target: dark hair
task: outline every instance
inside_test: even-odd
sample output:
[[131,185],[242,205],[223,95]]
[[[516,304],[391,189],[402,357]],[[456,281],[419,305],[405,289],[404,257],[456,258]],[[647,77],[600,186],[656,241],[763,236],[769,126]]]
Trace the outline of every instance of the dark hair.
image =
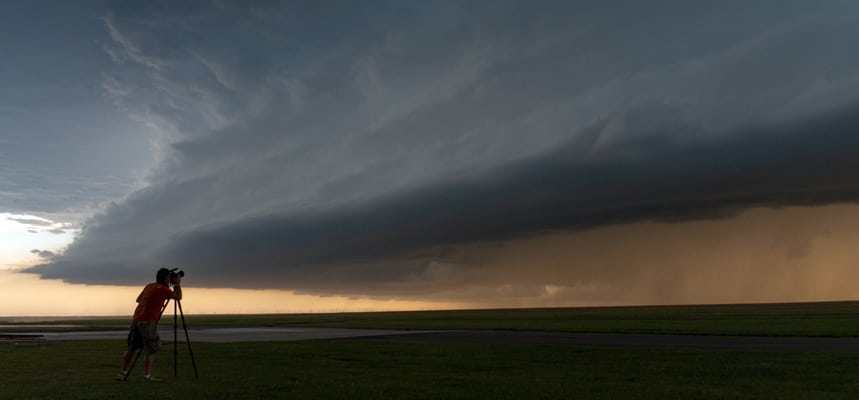
[[159,269],[156,275],[156,282],[160,283],[164,283],[165,279],[169,276],[170,272],[170,270],[166,268],[162,268],[160,269]]

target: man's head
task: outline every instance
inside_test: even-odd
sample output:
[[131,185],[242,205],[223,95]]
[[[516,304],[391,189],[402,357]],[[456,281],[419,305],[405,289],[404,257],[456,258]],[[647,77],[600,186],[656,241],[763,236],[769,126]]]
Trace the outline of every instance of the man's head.
[[166,284],[168,284],[168,278],[170,274],[170,270],[166,268],[163,268],[159,269],[156,275],[156,282]]

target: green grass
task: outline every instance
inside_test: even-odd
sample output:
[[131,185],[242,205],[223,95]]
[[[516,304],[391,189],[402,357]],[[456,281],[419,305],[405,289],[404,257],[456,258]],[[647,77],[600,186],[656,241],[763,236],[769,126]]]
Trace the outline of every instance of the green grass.
[[594,332],[627,332],[788,336],[859,336],[859,303],[808,303],[796,304],[648,307],[524,309],[367,313],[244,316],[235,321],[222,317],[197,316],[192,320],[195,326],[251,323],[261,326],[300,326],[409,329],[483,329]]
[[[471,329],[644,333],[782,336],[859,336],[859,302],[832,302],[828,303],[643,307],[522,309],[354,313],[254,315],[228,316],[187,315],[188,327],[236,327],[240,326],[373,328],[392,329]],[[94,320],[74,323],[88,324],[94,329],[126,329],[128,324],[128,317],[109,320]]]
[[113,382],[123,344],[115,341],[28,344],[24,346],[0,343],[0,399],[255,399],[259,398],[342,399],[564,399],[855,399],[859,393],[859,382],[856,378],[859,353],[739,352],[680,349],[601,349],[564,346],[435,344],[347,341],[316,341],[269,343],[194,344],[201,377],[195,380],[185,347],[180,346],[180,377],[172,378],[172,347],[166,345],[154,369],[165,382],[147,383],[139,381],[140,365],[129,382]]
[[[0,341],[0,399],[255,399],[259,398],[356,399],[560,399],[859,399],[859,353],[849,352],[720,351],[683,348],[594,348],[558,345],[505,345],[345,340],[315,341],[264,343],[193,343],[201,378],[194,379],[186,348],[180,345],[180,377],[172,378],[172,347],[166,344],[156,367],[156,374],[166,381],[154,384],[139,382],[140,364],[130,382],[113,382],[124,345],[122,341],[44,342],[18,345]],[[232,316],[187,316],[190,327],[241,326],[301,326],[416,329],[501,329],[600,332],[639,332],[770,335],[859,336],[858,303],[827,303],[661,307],[580,308]],[[128,318],[74,322],[94,328],[127,328]]]

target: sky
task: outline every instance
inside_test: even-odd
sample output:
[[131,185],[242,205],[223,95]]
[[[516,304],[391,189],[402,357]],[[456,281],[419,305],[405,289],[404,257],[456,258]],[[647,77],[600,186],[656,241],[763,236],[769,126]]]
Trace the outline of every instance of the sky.
[[859,234],[859,54],[859,4],[853,1],[411,1],[231,2],[11,1],[0,6],[0,280],[16,288],[0,294],[0,315],[118,315],[130,313],[135,295],[161,266],[185,270],[186,309],[189,313],[304,312],[427,309],[855,300],[859,297],[859,251],[853,249]]

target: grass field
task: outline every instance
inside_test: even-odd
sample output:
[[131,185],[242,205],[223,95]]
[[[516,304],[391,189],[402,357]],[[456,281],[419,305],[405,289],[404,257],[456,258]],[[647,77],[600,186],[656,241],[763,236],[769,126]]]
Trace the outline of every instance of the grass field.
[[179,377],[172,377],[172,351],[168,345],[156,365],[156,373],[165,380],[154,384],[139,381],[139,367],[127,383],[112,380],[123,344],[117,341],[50,343],[22,346],[0,344],[0,398],[7,399],[321,399],[704,399],[855,399],[859,392],[859,381],[854,379],[859,353],[724,352],[683,349],[601,349],[554,346],[422,344],[348,341],[317,341],[269,343],[196,344],[194,348],[201,378],[195,380],[185,349],[180,344]]
[[[186,319],[189,327],[285,327],[296,326],[393,329],[471,329],[633,333],[654,333],[780,336],[859,336],[859,302],[831,302],[824,303],[690,306],[523,309],[352,313],[220,316],[188,315]],[[128,317],[74,322],[95,329],[127,329]],[[59,325],[70,321],[58,321]]]
[[779,336],[859,336],[859,303],[851,302],[827,303],[646,307],[522,309],[364,313],[241,316],[237,321],[226,317],[195,316],[193,322],[195,326],[243,325],[250,323],[260,326],[302,326],[403,329],[484,329],[586,332],[703,334]]
[[[156,374],[165,381],[157,383],[140,382],[140,365],[128,382],[113,382],[124,343],[120,341],[13,343],[0,343],[0,399],[256,399],[261,398],[321,399],[666,399],[859,399],[859,353],[707,350],[683,348],[594,348],[558,345],[418,343],[379,341],[345,340],[260,343],[193,343],[201,378],[195,380],[186,348],[179,344],[179,377],[172,377],[172,345],[166,344],[156,365]],[[822,303],[743,306],[647,307],[569,309],[450,311],[403,313],[225,316],[188,316],[191,327],[222,326],[308,326],[423,329],[506,329],[610,332],[657,332],[723,334],[859,336],[856,315],[857,303]],[[126,328],[127,318],[85,322],[93,327]]]

